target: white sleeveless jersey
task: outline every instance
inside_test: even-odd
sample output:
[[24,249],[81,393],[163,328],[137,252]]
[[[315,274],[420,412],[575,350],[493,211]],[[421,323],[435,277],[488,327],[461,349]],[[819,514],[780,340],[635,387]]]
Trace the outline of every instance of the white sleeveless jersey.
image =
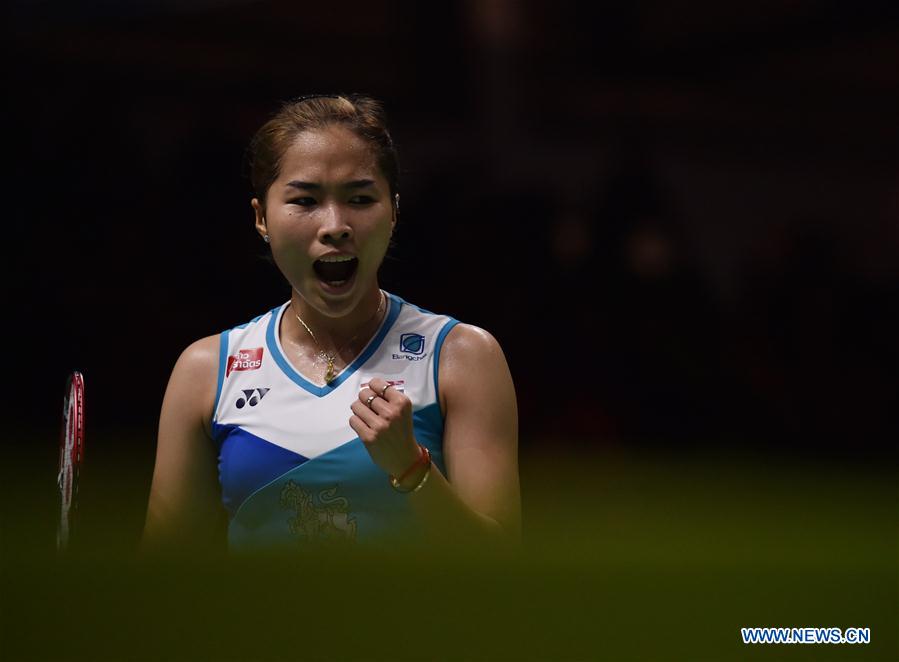
[[309,542],[339,540],[375,542],[416,536],[420,532],[407,504],[408,497],[390,487],[387,474],[374,463],[361,440],[349,425],[350,407],[365,384],[375,376],[388,380],[412,401],[416,441],[430,450],[434,464],[446,475],[442,449],[443,420],[438,401],[438,364],[442,342],[457,320],[420,309],[386,292],[387,312],[379,328],[360,355],[325,387],[306,380],[287,359],[277,333],[287,302],[250,322],[221,333],[218,383],[212,426],[219,453],[219,473],[223,502],[229,516],[229,545],[231,549],[265,549],[303,546]]

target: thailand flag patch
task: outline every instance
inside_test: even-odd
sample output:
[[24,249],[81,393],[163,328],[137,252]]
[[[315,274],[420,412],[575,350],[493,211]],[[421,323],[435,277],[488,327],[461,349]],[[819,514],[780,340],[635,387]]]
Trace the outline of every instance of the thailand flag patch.
[[[404,380],[386,380],[390,386],[394,388],[400,392],[404,392]],[[370,385],[367,381],[361,384],[360,391]]]

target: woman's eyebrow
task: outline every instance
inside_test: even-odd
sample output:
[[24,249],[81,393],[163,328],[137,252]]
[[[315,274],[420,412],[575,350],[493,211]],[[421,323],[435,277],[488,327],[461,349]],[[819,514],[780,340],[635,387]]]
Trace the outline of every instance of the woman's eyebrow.
[[317,190],[323,187],[319,184],[295,180],[287,182],[287,186],[300,189],[306,189]]
[[[313,190],[319,190],[323,188],[321,184],[296,180],[287,182],[286,186],[300,189]],[[361,179],[359,180],[354,180],[341,185],[345,188],[355,189],[370,186],[375,184],[375,181],[371,179]]]
[[362,188],[376,184],[375,181],[370,179],[362,179],[348,182],[343,187],[350,188]]

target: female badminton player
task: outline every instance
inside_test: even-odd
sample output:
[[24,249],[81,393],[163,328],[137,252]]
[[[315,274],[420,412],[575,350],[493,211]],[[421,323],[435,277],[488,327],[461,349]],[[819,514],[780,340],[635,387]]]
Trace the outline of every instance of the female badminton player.
[[477,545],[516,543],[520,540],[520,495],[517,453],[517,408],[512,380],[501,347],[487,331],[417,307],[380,288],[377,275],[398,220],[399,206],[397,157],[379,101],[360,95],[316,95],[289,102],[256,133],[249,148],[255,227],[292,292],[289,301],[241,325],[191,344],[179,358],[170,377],[161,412],[156,459],[143,540],[145,547],[225,541],[231,550],[291,549],[327,540],[382,543],[460,541]]

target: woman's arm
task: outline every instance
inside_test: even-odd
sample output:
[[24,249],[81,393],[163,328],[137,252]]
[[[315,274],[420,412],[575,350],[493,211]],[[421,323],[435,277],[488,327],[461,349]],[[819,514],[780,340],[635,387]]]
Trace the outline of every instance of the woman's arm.
[[172,372],[164,398],[160,418],[156,459],[141,550],[174,549],[185,550],[186,546],[223,547],[226,518],[221,502],[217,471],[217,455],[209,427],[216,393],[219,345],[219,336],[210,336],[192,344],[180,356]]
[[[510,372],[499,342],[485,330],[466,324],[457,324],[446,337],[441,353],[439,367],[439,398],[445,417],[443,448],[448,476],[444,477],[433,467],[427,484],[410,498],[423,513],[430,507],[436,511],[442,510],[437,504],[449,505],[456,499],[440,498],[440,491],[449,490],[464,507],[461,520],[475,518],[481,530],[504,541],[517,544],[521,538],[521,509],[518,458],[518,422],[516,397]],[[425,491],[432,480],[436,489]],[[450,526],[444,533],[457,535]]]
[[[504,356],[496,340],[483,329],[459,324],[451,330],[444,343],[439,365],[439,397],[444,416],[443,452],[448,476],[432,464],[427,481],[406,496],[432,540],[446,545],[475,543],[492,542],[516,545],[520,542],[521,517],[517,451],[517,410],[513,384]],[[414,439],[411,401],[403,394],[387,388],[387,381],[375,377],[352,405],[351,427],[360,435],[374,461],[391,475],[401,475],[420,455]],[[407,491],[421,482],[427,469],[420,466],[402,481]]]

